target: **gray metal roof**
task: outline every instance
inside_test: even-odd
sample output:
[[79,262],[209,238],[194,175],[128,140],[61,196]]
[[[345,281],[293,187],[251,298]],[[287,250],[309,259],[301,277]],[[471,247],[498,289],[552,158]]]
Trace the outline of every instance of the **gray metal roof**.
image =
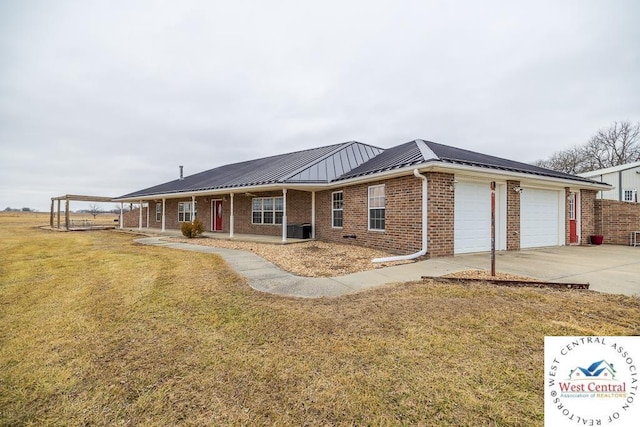
[[121,196],[116,199],[125,199],[163,194],[179,193],[254,186],[283,183],[327,183],[379,154],[382,149],[354,141],[337,144],[226,165],[168,182]]
[[192,175],[118,197],[113,200],[141,198],[155,195],[238,188],[274,184],[325,184],[402,168],[432,164],[455,164],[584,182],[592,184],[597,183],[589,179],[538,167],[532,165],[422,140],[415,140],[384,150],[380,148],[354,141],[226,165]]
[[431,163],[456,164],[499,170],[529,174],[548,177],[593,183],[595,181],[565,173],[543,168],[528,164],[497,157],[423,140],[414,140],[404,144],[388,149],[370,161],[336,179],[341,180],[407,167]]

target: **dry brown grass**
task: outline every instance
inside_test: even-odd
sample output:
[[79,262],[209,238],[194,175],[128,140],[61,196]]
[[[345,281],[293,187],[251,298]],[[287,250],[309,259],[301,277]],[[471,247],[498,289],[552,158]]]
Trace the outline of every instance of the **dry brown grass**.
[[47,232],[0,214],[0,390],[0,425],[285,425],[542,425],[544,335],[613,335],[640,334],[640,301],[636,298],[581,292],[564,292],[545,289],[520,289],[412,283],[384,287],[335,299],[308,300],[283,298],[252,291],[241,278],[227,269],[218,257],[133,244],[133,236],[110,232],[59,233]]

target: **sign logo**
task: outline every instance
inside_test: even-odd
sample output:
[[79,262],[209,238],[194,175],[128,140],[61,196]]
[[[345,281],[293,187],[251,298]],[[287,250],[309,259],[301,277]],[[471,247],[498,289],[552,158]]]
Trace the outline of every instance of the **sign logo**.
[[640,405],[635,404],[639,398],[640,377],[637,366],[640,356],[640,337],[545,337],[545,426],[583,425],[598,426],[602,425],[629,426],[637,426],[640,415]]

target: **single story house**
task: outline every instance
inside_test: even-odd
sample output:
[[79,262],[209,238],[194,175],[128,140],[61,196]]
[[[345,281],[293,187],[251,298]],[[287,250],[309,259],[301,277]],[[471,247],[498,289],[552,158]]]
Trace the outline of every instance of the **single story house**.
[[531,165],[423,140],[417,139],[388,149],[384,149],[354,141],[226,165],[124,195],[113,200],[149,206],[145,216],[141,210],[130,226],[173,229],[197,216],[210,231],[228,234],[232,239],[235,233],[282,236],[284,242],[287,238],[287,224],[311,223],[311,237],[328,241],[353,243],[401,254],[426,255],[432,257],[491,250],[492,202],[495,207],[495,248],[501,250],[588,243],[589,235],[594,234],[594,206],[597,192],[611,188],[608,184]]
[[597,199],[622,201],[625,202],[638,203],[638,190],[640,187],[640,161],[631,163],[592,171],[579,174],[582,177],[609,184],[613,187],[614,191],[601,191]]

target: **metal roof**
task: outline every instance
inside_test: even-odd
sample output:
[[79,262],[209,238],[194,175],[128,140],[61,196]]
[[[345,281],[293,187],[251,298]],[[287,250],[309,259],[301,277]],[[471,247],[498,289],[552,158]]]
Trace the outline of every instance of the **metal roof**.
[[591,171],[578,174],[578,176],[586,177],[591,178],[606,174],[624,171],[638,167],[640,167],[640,161],[636,161],[638,162],[634,162],[616,166]]
[[515,161],[471,151],[418,139],[389,149],[368,162],[336,179],[341,180],[407,167],[437,163],[447,164],[458,164],[534,175],[592,183],[592,180]]
[[121,196],[116,199],[126,199],[163,194],[179,193],[254,186],[283,183],[327,183],[335,178],[368,161],[384,150],[354,141],[289,153],[222,166]]
[[413,166],[417,167],[436,164],[452,164],[527,174],[594,184],[597,183],[589,179],[506,159],[418,139],[388,149],[384,149],[353,141],[226,165],[124,195],[113,200],[132,199],[160,195],[258,186],[274,184],[327,184],[345,180]]

